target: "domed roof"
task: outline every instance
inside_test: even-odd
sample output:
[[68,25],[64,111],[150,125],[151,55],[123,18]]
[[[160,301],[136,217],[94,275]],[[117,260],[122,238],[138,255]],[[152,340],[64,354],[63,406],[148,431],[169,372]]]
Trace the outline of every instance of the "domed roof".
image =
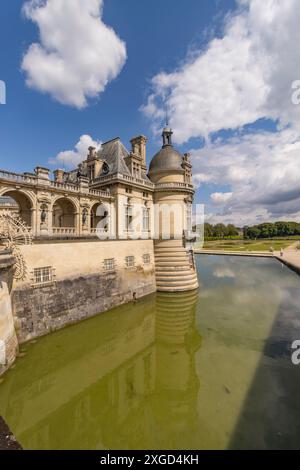
[[153,158],[150,164],[149,170],[149,174],[150,180],[152,175],[160,172],[175,171],[182,172],[184,171],[182,167],[183,159],[182,155],[172,146],[171,138],[172,132],[169,128],[165,128],[162,135],[163,137],[163,145],[161,149]]

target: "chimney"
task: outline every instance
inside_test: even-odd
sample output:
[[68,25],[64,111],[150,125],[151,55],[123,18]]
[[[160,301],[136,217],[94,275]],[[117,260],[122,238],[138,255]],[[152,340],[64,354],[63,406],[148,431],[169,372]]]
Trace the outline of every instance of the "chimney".
[[55,182],[59,183],[63,183],[64,170],[60,169],[58,169],[53,172],[54,174],[54,176]]
[[38,184],[46,185],[50,185],[50,170],[46,168],[42,167],[36,167],[35,170],[35,176],[36,174]]
[[90,160],[94,160],[97,156],[97,152],[95,147],[91,146],[88,149],[89,151],[87,159]]
[[146,168],[146,147],[147,139],[145,136],[141,135],[131,139],[132,151],[133,154],[138,156],[141,157],[142,161],[142,166],[145,170]]

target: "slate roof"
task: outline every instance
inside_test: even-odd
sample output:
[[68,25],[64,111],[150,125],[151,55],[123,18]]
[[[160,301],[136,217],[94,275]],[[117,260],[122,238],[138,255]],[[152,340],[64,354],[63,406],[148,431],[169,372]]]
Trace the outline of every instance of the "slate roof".
[[[108,165],[110,170],[108,174],[111,175],[118,173],[130,176],[130,172],[125,162],[125,158],[129,156],[129,153],[126,148],[121,141],[119,137],[102,144],[101,149],[97,152],[98,157],[105,161]],[[141,178],[145,180],[150,182],[149,178],[147,177],[146,172],[142,171]]]
[[[130,155],[128,151],[124,145],[121,141],[119,137],[116,138],[102,144],[100,149],[97,153],[97,157],[107,163],[109,170],[104,176],[112,176],[116,174],[119,174],[131,176],[129,169],[126,164],[125,159],[127,157]],[[78,169],[69,172],[67,177],[68,181],[76,182],[77,176]],[[141,178],[149,182],[150,181],[145,171],[142,171]]]
[[109,168],[109,174],[112,175],[118,173],[124,174],[126,175],[130,175],[129,170],[124,160],[129,154],[127,150],[118,137],[113,140],[103,143],[100,150],[97,152],[98,156],[108,164]]

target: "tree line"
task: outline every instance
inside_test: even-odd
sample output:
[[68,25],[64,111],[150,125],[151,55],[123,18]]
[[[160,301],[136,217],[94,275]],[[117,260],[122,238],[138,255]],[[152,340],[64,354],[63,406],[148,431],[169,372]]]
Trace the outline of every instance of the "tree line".
[[209,223],[204,223],[204,239],[216,239],[235,238],[240,237],[246,239],[285,237],[297,235],[300,235],[300,223],[292,222],[276,222],[274,223],[264,223],[252,226],[246,226],[241,229],[232,224],[227,225],[220,223],[214,225]]
[[215,225],[210,224],[205,222],[204,227],[204,237],[205,239],[214,238],[220,239],[225,238],[233,238],[238,236],[240,232],[239,233],[239,229],[232,224],[224,225],[226,224],[219,223]]
[[300,223],[292,222],[277,222],[273,223],[264,223],[256,225],[249,227],[243,227],[243,235],[245,239],[269,238],[280,237],[284,237],[296,235],[300,235]]

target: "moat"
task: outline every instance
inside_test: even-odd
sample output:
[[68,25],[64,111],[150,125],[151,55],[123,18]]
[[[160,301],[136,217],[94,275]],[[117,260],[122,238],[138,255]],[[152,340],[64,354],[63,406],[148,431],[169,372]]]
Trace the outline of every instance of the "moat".
[[154,294],[21,346],[21,353],[14,366],[0,380],[0,413],[24,449],[157,449],[300,448],[300,367],[291,363],[291,343],[300,337],[300,277],[274,259],[230,257],[199,255],[196,258],[200,290],[179,294]]

